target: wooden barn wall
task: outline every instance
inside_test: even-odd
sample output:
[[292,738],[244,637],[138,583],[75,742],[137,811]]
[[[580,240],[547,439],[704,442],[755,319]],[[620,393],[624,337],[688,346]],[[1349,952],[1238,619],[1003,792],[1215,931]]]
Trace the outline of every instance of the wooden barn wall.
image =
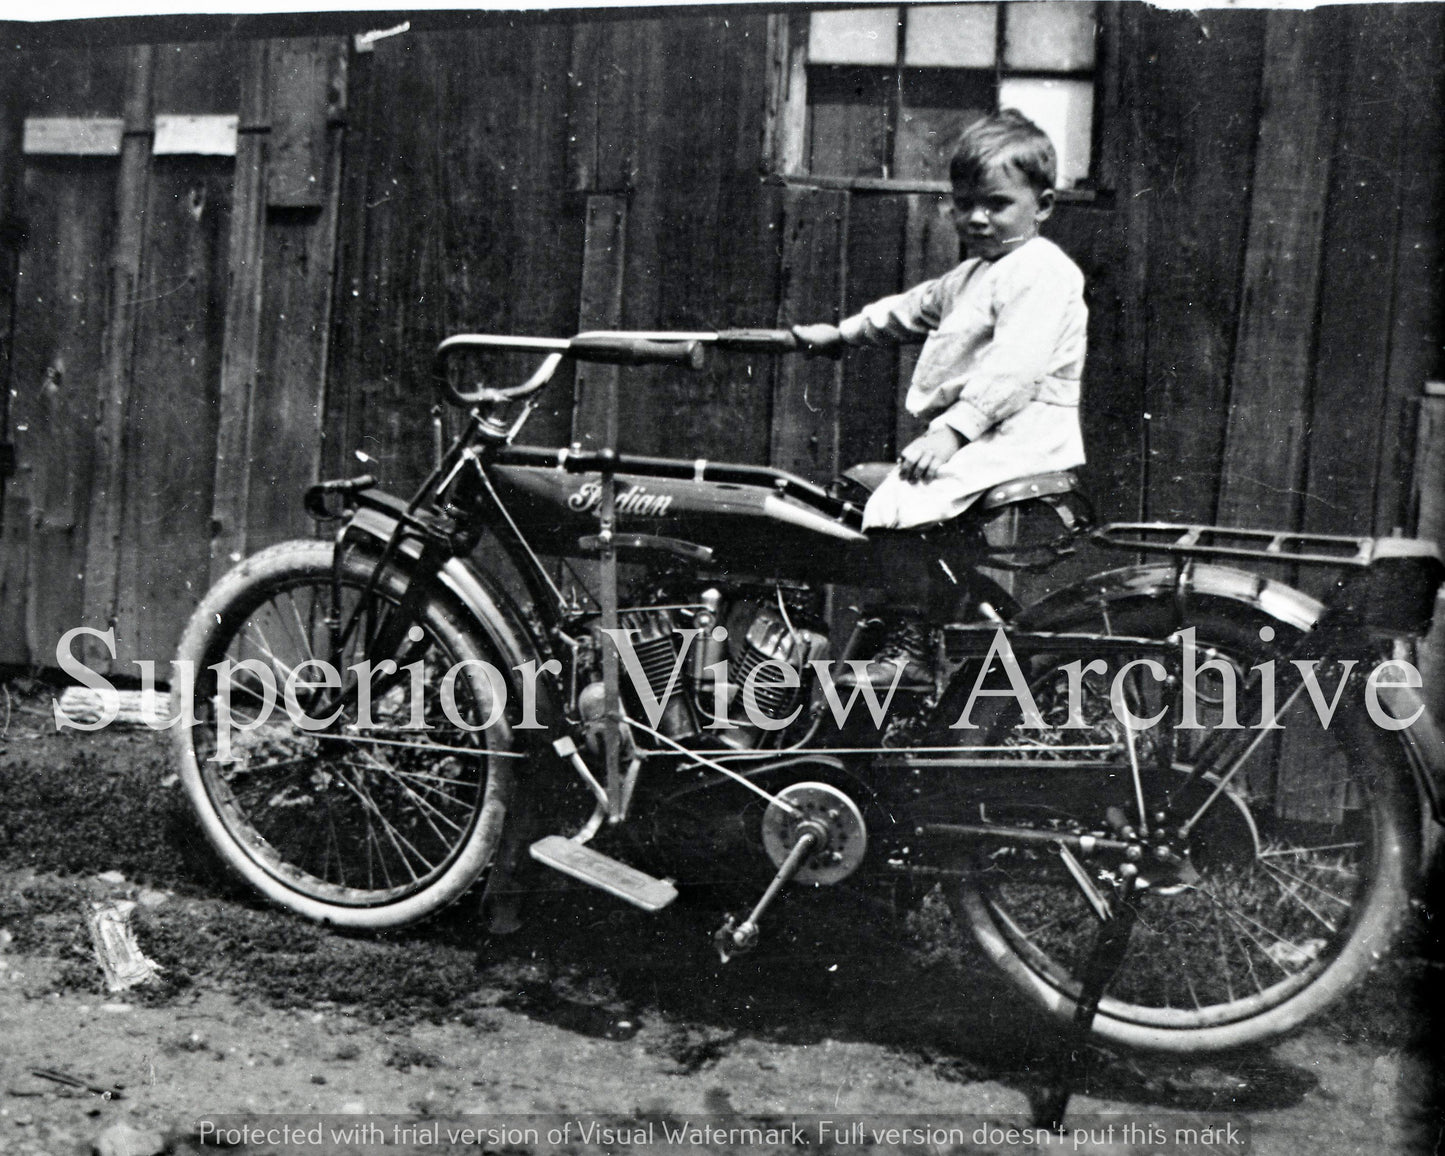
[[[13,300],[6,348],[8,425],[19,468],[7,482],[0,542],[0,662],[54,666],[57,640],[71,626],[115,627],[118,661],[169,658],[186,615],[213,576],[246,551],[308,530],[295,495],[317,472],[330,315],[345,41],[323,40],[57,48],[9,54],[6,151],[1,165]],[[119,117],[125,124],[118,153],[83,156],[18,148],[19,128],[28,117],[64,117],[81,126]],[[234,148],[153,154],[157,116],[237,117]]]
[[[959,250],[933,192],[833,188],[773,177],[789,58],[765,12],[734,10],[643,19],[586,17],[402,33],[359,53],[344,38],[11,50],[0,90],[0,326],[0,437],[17,448],[0,509],[0,663],[52,663],[56,637],[71,625],[117,626],[120,658],[165,658],[202,586],[240,554],[308,530],[298,491],[320,473],[379,472],[395,490],[419,480],[435,452],[429,354],[441,335],[464,330],[561,334],[592,326],[674,329],[828,319],[949,266]],[[1089,276],[1090,360],[1085,384],[1086,482],[1103,514],[1386,534],[1428,512],[1440,421],[1419,409],[1423,382],[1441,379],[1441,6],[1430,4],[1336,6],[1313,11],[1165,12],[1136,4],[1102,6],[1098,196],[1064,202],[1047,228]],[[703,373],[582,367],[551,393],[526,435],[548,445],[615,436],[632,451],[768,462],[820,479],[854,461],[889,457],[914,428],[900,409],[912,357],[872,350],[835,362],[719,357]],[[22,156],[19,125],[33,116],[125,118],[119,156]],[[151,156],[155,115],[234,113],[240,125],[234,156]],[[1050,580],[1119,560],[1093,552]]]
[[[335,469],[357,448],[375,458],[390,483],[403,487],[420,479],[432,458],[430,353],[442,335],[460,331],[566,334],[582,326],[679,329],[774,322],[785,197],[757,179],[764,109],[766,16],[732,16],[495,29],[486,34],[419,33],[381,41],[356,63],[342,243],[342,286],[332,375]],[[543,444],[588,443],[616,421],[621,445],[634,451],[767,460],[772,365],[733,358],[700,374],[580,367],[572,389],[553,387],[525,434]],[[621,380],[615,411],[605,401]]]

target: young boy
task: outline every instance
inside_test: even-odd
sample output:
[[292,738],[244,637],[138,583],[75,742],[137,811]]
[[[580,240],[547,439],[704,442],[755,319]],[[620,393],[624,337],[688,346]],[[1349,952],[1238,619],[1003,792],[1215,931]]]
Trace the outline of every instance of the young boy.
[[[834,353],[845,345],[924,343],[905,403],[909,413],[929,421],[926,431],[902,448],[897,465],[873,493],[864,510],[864,528],[905,529],[946,522],[964,511],[986,490],[1016,477],[1077,467],[1085,462],[1078,410],[1088,322],[1080,269],[1055,245],[1038,234],[1055,203],[1056,153],[1047,135],[1018,111],[1007,110],[974,123],[965,131],[950,166],[954,220],[967,250],[967,259],[945,275],[874,303],[839,324],[796,325],[792,330],[810,353]],[[903,665],[902,686],[931,681],[917,625],[869,667],[869,681],[890,686]]]

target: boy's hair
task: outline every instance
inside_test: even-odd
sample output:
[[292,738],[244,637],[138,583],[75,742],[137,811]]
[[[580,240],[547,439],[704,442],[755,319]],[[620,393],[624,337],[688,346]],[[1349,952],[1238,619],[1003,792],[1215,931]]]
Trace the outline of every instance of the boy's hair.
[[998,164],[1010,168],[1026,179],[1037,192],[1054,189],[1057,176],[1057,154],[1052,141],[1037,125],[1015,109],[1006,109],[976,121],[964,130],[950,164],[950,180],[956,186],[970,187],[978,184],[986,169]]

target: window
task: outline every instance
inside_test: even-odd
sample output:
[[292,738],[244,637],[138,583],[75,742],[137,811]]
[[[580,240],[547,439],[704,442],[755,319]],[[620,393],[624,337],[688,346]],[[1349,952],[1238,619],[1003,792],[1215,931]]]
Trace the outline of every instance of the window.
[[806,17],[806,125],[799,159],[807,172],[824,177],[946,180],[948,159],[959,133],[973,120],[1003,106],[1020,109],[1049,134],[1059,152],[1061,189],[1087,183],[1092,175],[1092,154],[1096,18],[1095,5],[1081,0],[1019,0],[1003,3],[971,3],[814,11]]

